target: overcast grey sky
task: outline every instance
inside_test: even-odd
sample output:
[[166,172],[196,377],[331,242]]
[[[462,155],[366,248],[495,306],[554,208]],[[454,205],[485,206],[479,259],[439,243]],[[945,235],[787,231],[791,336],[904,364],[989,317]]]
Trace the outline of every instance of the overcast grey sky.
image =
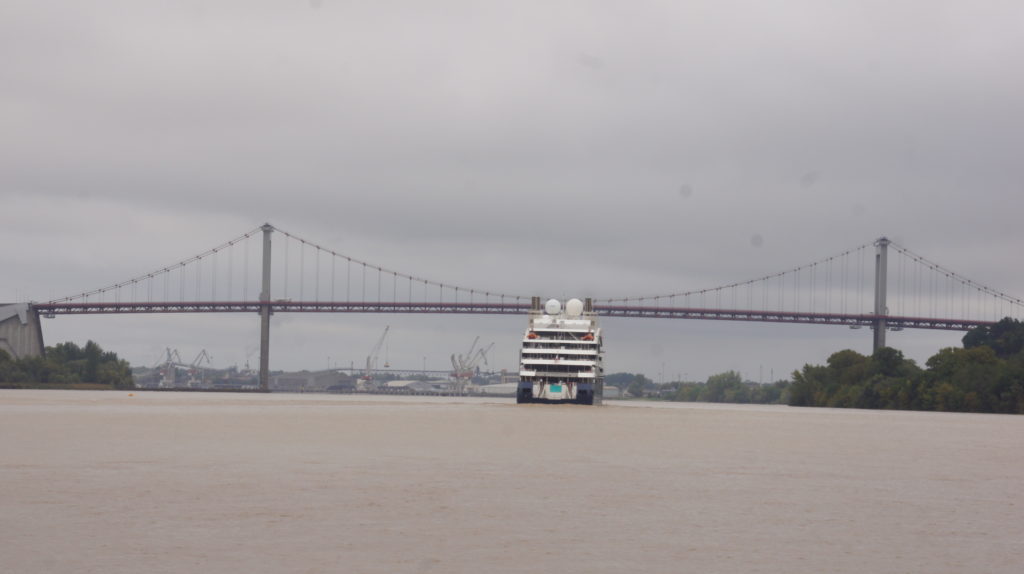
[[[970,278],[1017,296],[1024,294],[1022,266],[1024,186],[1024,4],[1013,1],[890,1],[380,2],[303,1],[41,2],[7,0],[0,9],[0,300],[45,300],[120,281],[205,250],[267,221],[352,256],[414,274],[489,290],[550,296],[614,297],[705,288],[779,272],[885,236]],[[606,320],[608,369],[700,378],[733,368],[752,379],[779,377],[844,347],[870,352],[870,332],[842,328],[683,321]],[[476,335],[496,343],[493,364],[514,369],[523,317],[292,316],[275,316],[272,366],[285,369],[362,361],[385,324],[391,324],[390,363],[410,367],[445,368],[449,354],[465,351]],[[192,356],[205,347],[219,365],[242,364],[256,345],[256,317],[199,315],[180,317],[62,317],[43,324],[47,343],[92,338],[136,364],[153,364],[168,345]],[[890,335],[890,343],[920,362],[962,334],[907,331]]]

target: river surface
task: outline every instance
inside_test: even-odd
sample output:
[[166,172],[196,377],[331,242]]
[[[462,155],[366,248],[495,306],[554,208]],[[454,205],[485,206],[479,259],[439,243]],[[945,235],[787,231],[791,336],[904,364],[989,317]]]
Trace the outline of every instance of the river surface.
[[198,572],[493,573],[1018,573],[1024,570],[1024,416],[811,409],[781,407],[609,402],[605,407],[514,405],[512,400],[318,395],[55,391],[0,391],[0,573],[194,573]]

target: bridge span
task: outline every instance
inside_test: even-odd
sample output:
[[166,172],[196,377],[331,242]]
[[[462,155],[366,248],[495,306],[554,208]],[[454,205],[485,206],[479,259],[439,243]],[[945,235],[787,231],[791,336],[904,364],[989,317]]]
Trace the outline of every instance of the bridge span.
[[[404,273],[343,254],[265,223],[230,241],[172,265],[109,286],[30,306],[31,315],[47,317],[104,314],[192,313],[254,313],[260,315],[260,387],[268,388],[270,315],[277,313],[526,314],[535,298],[464,287]],[[874,349],[884,347],[886,331],[907,329],[966,330],[995,323],[1003,317],[1024,315],[1024,301],[961,276],[883,237],[839,254],[781,272],[716,287],[644,296],[592,300],[594,310],[603,317],[681,319],[832,325],[871,329]],[[275,232],[285,239],[275,245],[271,238]],[[284,262],[272,274],[272,261]],[[895,265],[888,260],[895,253]]]
[[[266,304],[258,302],[202,301],[198,302],[107,302],[85,303],[71,302],[34,304],[33,306],[42,316],[135,313],[258,313],[265,307],[269,307],[270,313],[348,313],[522,315],[529,311],[530,306],[524,303],[390,302],[315,302],[279,301]],[[595,304],[593,308],[599,315],[607,317],[712,320],[874,327],[878,318],[872,314],[852,314],[694,308]],[[912,317],[889,315],[885,317],[888,329],[897,330],[907,328],[964,331],[980,326],[991,325],[994,321]]]

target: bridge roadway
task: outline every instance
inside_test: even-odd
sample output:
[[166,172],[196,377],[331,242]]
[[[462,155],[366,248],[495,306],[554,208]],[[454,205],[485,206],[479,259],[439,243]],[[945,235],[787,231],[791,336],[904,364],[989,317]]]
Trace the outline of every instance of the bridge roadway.
[[[259,313],[266,304],[272,312],[362,313],[423,314],[429,313],[474,314],[502,314],[525,315],[529,310],[530,302],[495,303],[453,302],[307,302],[279,300],[266,303],[255,301],[236,302],[218,301],[194,302],[61,302],[37,303],[32,306],[41,316],[134,313],[214,313],[237,312]],[[854,328],[874,326],[879,319],[875,314],[817,313],[813,312],[715,309],[634,305],[604,305],[594,303],[594,311],[602,317],[693,319],[850,326]],[[994,321],[931,318],[887,315],[883,318],[889,329],[901,329],[905,328],[964,331],[980,326],[994,325]]]

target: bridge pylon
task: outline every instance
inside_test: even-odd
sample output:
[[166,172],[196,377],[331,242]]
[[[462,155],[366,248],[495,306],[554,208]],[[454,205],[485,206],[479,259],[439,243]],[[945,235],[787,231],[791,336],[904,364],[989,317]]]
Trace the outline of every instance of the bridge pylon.
[[875,267],[875,290],[874,321],[872,327],[874,331],[873,353],[886,346],[887,316],[888,312],[886,300],[887,274],[887,249],[890,241],[884,236],[875,241],[876,250]]
[[265,223],[261,228],[263,232],[263,242],[262,283],[260,297],[260,312],[261,324],[260,347],[259,386],[261,391],[269,392],[269,350],[270,328],[271,300],[271,235],[274,229],[269,223]]

